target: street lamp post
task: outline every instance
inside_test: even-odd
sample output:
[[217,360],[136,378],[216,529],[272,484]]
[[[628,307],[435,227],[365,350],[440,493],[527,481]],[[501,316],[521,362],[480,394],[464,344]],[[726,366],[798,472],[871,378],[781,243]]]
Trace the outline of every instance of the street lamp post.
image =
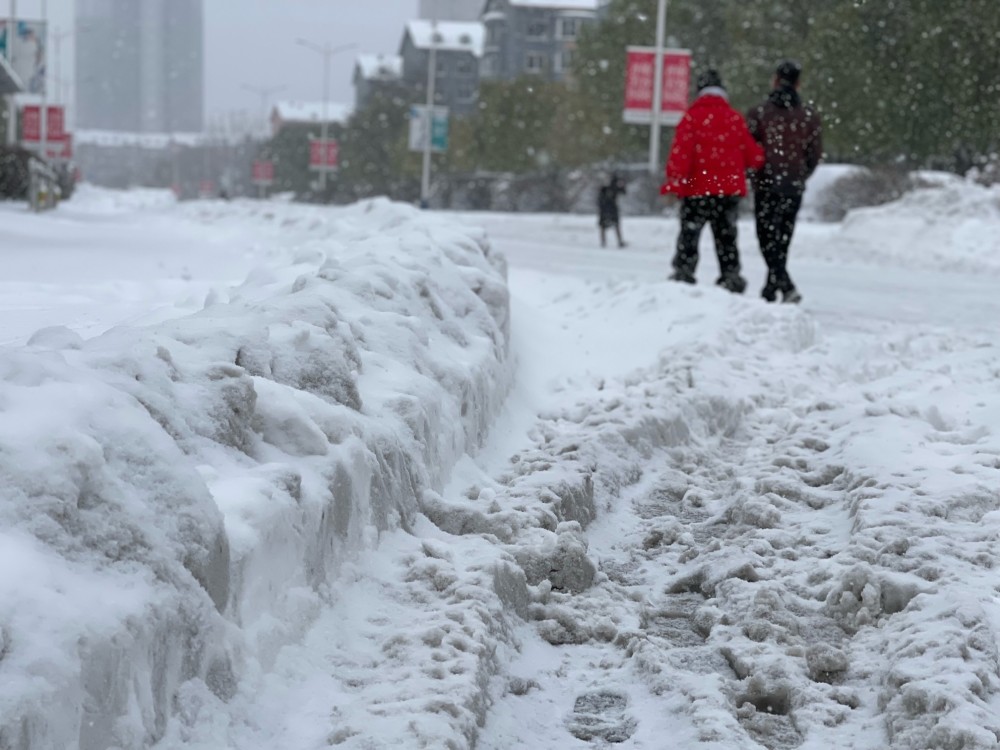
[[55,91],[56,103],[66,105],[68,97],[64,96],[63,87],[64,80],[62,76],[62,44],[63,40],[72,36],[74,32],[72,30],[62,31],[56,30],[51,36],[54,45]]
[[[11,69],[16,71],[15,62],[15,41],[17,25],[17,0],[10,0],[10,13],[6,33],[7,60]],[[7,140],[9,146],[15,146],[17,142],[18,116],[16,96],[12,93],[8,96],[7,125]]]
[[649,153],[649,169],[651,174],[655,175],[659,172],[662,98],[665,27],[667,0],[658,0],[656,35],[656,48],[655,55],[653,108],[651,114],[651,123]]
[[323,82],[323,102],[321,132],[321,139],[323,143],[324,155],[324,162],[320,170],[320,185],[325,202],[327,183],[326,152],[328,135],[329,117],[328,111],[329,103],[330,71],[330,59],[336,53],[357,47],[357,44],[348,44],[332,47],[329,42],[318,44],[301,38],[297,40],[297,44],[320,54],[323,58],[324,63]]
[[[41,129],[40,138],[40,146],[41,158],[44,160],[48,158],[48,66],[46,59],[45,64],[45,74],[42,80],[42,93],[40,125]],[[47,0],[42,0],[41,5],[41,11],[42,21],[45,25],[47,30],[48,20],[48,5]]]
[[428,63],[427,95],[423,136],[423,153],[421,191],[421,207],[427,209],[429,205],[430,179],[432,157],[432,134],[434,118],[434,111],[436,80],[436,58],[438,33],[436,17],[436,12],[431,27],[431,38]]

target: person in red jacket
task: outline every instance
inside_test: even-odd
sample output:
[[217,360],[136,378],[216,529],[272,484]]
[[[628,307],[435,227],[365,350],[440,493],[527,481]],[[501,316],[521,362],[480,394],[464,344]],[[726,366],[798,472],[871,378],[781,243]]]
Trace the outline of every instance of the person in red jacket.
[[675,195],[681,199],[679,233],[671,280],[694,284],[698,258],[698,244],[702,229],[707,222],[711,226],[720,268],[717,284],[735,293],[743,293],[747,281],[742,277],[737,241],[737,220],[739,200],[747,195],[746,172],[763,166],[765,158],[763,147],[752,138],[743,116],[730,105],[719,72],[708,68],[697,79],[698,95],[678,125],[666,167],[666,180],[660,194]]

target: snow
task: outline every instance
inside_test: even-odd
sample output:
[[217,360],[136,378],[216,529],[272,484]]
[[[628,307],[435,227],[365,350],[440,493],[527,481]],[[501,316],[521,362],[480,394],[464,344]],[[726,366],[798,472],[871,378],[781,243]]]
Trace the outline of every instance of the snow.
[[601,4],[600,0],[510,0],[511,6],[563,10],[575,10],[595,12],[599,9]]
[[347,121],[353,112],[353,105],[331,102],[327,103],[317,102],[284,101],[275,104],[273,111],[281,123],[299,123],[322,122],[325,114],[329,122],[335,122],[342,123]]
[[106,147],[136,147],[153,150],[162,150],[174,145],[193,147],[199,145],[205,141],[205,136],[200,133],[133,133],[121,131],[89,130],[76,130],[73,135],[78,145],[92,145]]
[[358,56],[356,64],[362,78],[368,80],[398,79],[402,76],[403,64],[402,58],[397,55],[363,54]]
[[406,32],[417,49],[428,49],[433,45],[439,50],[469,52],[478,58],[482,56],[485,40],[485,26],[478,22],[466,22],[446,21],[434,22],[423,20],[412,20],[407,23]]
[[[160,194],[86,191],[54,214],[34,217],[6,205],[0,236],[14,259],[3,287],[7,346],[0,350],[0,529],[0,746],[107,748],[566,748],[603,746],[749,748],[986,749],[1000,744],[1000,593],[995,576],[1000,530],[1000,420],[995,241],[1000,224],[996,191],[957,181],[944,181],[887,206],[852,212],[842,224],[801,223],[789,267],[806,299],[802,306],[771,305],[714,288],[715,262],[706,236],[697,287],[666,282],[676,218],[624,219],[627,250],[600,250],[593,217],[427,213],[379,200],[337,209],[253,202],[177,204]],[[740,224],[745,272],[754,287],[765,278],[749,220]],[[101,285],[149,296],[125,310]]]

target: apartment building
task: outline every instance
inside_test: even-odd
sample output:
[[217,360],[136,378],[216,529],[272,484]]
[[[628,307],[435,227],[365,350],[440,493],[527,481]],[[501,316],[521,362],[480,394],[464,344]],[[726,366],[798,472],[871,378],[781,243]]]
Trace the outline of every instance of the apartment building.
[[483,24],[476,22],[446,22],[434,23],[424,20],[413,20],[406,25],[399,53],[402,60],[402,81],[414,94],[414,103],[420,103],[426,95],[430,50],[434,47],[436,60],[435,103],[448,107],[456,115],[468,114],[475,108],[479,83],[479,72],[485,35]]
[[562,81],[571,73],[573,58],[580,33],[586,25],[596,22],[602,4],[601,0],[486,0],[481,18],[485,29],[486,37],[479,75],[484,80],[512,80],[525,75],[534,75],[549,81]]

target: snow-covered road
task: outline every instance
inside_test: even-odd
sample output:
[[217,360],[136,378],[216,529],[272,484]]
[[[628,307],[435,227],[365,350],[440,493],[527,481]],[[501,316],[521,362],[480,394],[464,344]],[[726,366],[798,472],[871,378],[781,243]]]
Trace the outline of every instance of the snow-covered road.
[[[513,385],[498,376],[486,401],[507,395],[480,449],[420,489],[417,519],[367,533],[324,584],[310,591],[282,557],[267,558],[267,520],[279,495],[267,484],[289,467],[302,472],[302,496],[313,492],[310,451],[309,410],[323,406],[306,398],[274,401],[271,382],[258,376],[266,449],[246,450],[260,465],[248,481],[244,458],[201,452],[201,473],[221,507],[232,542],[243,546],[262,581],[226,611],[232,684],[221,690],[208,679],[183,684],[157,749],[463,748],[560,750],[611,745],[624,748],[984,750],[1000,748],[1000,401],[1000,199],[996,192],[956,183],[850,216],[843,224],[803,223],[795,240],[790,269],[806,299],[802,306],[767,305],[753,295],[765,276],[749,220],[739,225],[749,295],[736,297],[713,287],[715,258],[705,237],[697,288],[667,283],[675,219],[625,219],[628,249],[600,249],[593,217],[478,214],[435,215],[441,225],[481,227],[508,262]],[[319,210],[249,204],[138,208],[97,192],[55,217],[17,217],[4,231],[23,240],[0,294],[7,321],[1,340],[21,344],[40,326],[65,324],[86,337],[123,321],[156,322],[189,314],[211,302],[273,294],[292,273],[252,271],[250,288],[231,293],[227,286],[258,266],[326,269],[356,237],[390,246],[398,240],[403,251],[454,238],[439,227],[376,208],[370,226],[358,211],[329,224]],[[368,437],[380,418],[395,436],[397,412],[414,421],[409,396],[426,395],[425,374],[458,371],[485,324],[463,303],[420,291],[433,313],[422,319],[385,289],[388,272],[374,271],[351,304],[367,368],[360,390],[367,404],[352,430]],[[409,339],[380,338],[381,308],[389,298]],[[405,272],[439,274],[441,262],[403,254]],[[422,345],[436,356],[415,356],[415,374],[398,365]],[[73,247],[87,247],[89,263],[71,255]],[[329,437],[333,417],[315,421]]]
[[237,227],[221,232],[190,222],[180,221],[171,213],[172,197],[164,191],[104,192],[84,186],[74,200],[65,204],[54,214],[31,214],[20,203],[0,203],[0,244],[4,249],[4,268],[0,283],[0,344],[24,343],[40,327],[67,325],[87,338],[121,324],[146,324],[199,311],[213,288],[224,288],[242,281],[252,269],[274,257],[274,248],[266,248],[249,232],[240,232]]

